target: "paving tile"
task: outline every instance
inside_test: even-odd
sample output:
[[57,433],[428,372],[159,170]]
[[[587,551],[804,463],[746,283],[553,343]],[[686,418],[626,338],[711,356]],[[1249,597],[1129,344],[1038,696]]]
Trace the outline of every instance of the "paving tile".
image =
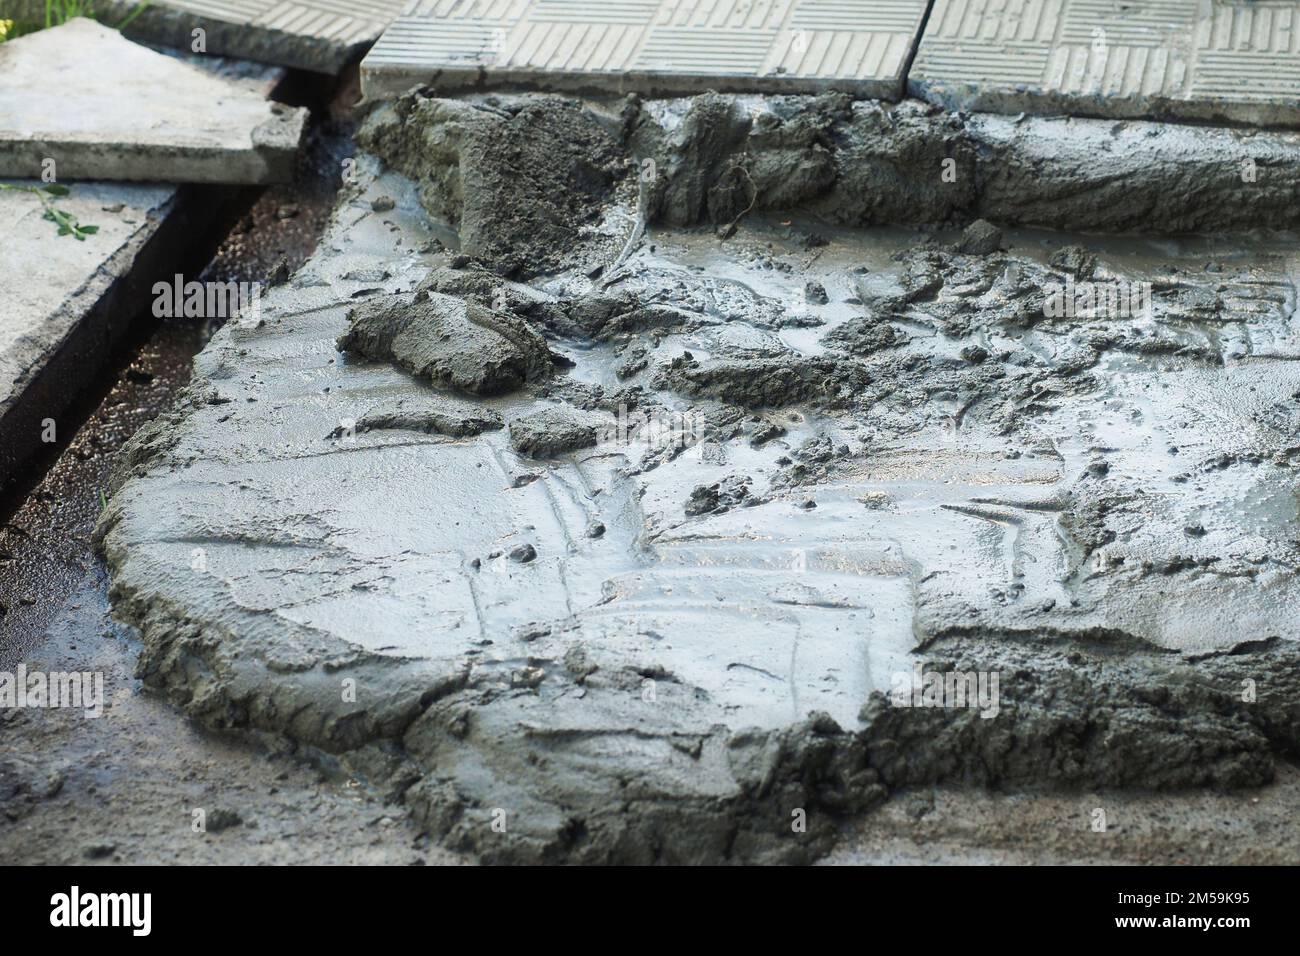
[[[111,25],[132,17],[126,29],[129,37],[191,50],[194,29],[204,29],[205,52],[336,75],[345,65],[358,59],[408,0],[154,0],[137,13],[138,0],[98,0],[94,6],[96,18]],[[43,23],[45,0],[0,0],[0,16]]]
[[[272,103],[242,83],[226,79],[128,40],[116,31],[86,18],[0,44],[0,177],[41,177],[51,159],[59,181],[86,179],[219,183],[262,183],[290,180],[308,111]],[[93,82],[75,82],[77,78],[93,78]]]
[[863,96],[898,99],[902,92],[902,80],[926,6],[925,0],[713,0],[704,3],[687,0],[543,0],[416,0],[389,28],[362,62],[362,84],[368,98],[391,97],[419,83],[448,88],[473,84],[504,85],[518,83],[560,91],[687,93],[710,88],[737,91],[814,92],[830,88],[849,90]]
[[907,82],[910,93],[951,108],[1002,112],[1059,113],[1106,117],[1139,117],[1222,121],[1274,125],[1300,125],[1300,0],[939,0],[935,1]]

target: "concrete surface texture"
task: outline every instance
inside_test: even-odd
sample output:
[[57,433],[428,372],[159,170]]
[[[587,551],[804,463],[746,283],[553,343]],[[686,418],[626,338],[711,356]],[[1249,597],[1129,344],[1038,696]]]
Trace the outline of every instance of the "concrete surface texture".
[[[153,0],[145,5],[135,0],[99,0],[94,5],[95,19],[110,25],[126,23],[126,34],[142,41],[167,45],[179,50],[194,50],[196,30],[202,33],[203,52],[328,74],[337,74],[347,65],[357,60],[408,0]],[[42,24],[45,18],[45,0],[0,0],[0,16]]]
[[83,17],[0,45],[0,177],[40,177],[53,172],[60,182],[83,179],[213,183],[265,183],[291,179],[307,111],[272,103],[242,83],[232,82],[126,39],[115,30]]
[[[176,187],[163,185],[82,183],[72,185],[67,196],[42,198],[32,192],[0,189],[0,274],[7,278],[0,292],[0,480],[9,478],[15,465],[50,436],[43,420],[61,410],[72,390],[56,370],[72,371],[82,383],[108,346],[111,327],[126,325],[108,314],[112,290],[130,272],[140,254],[175,208]],[[60,232],[45,214],[50,207],[74,217],[80,225],[98,227],[81,241]],[[40,181],[11,182],[15,185],[40,189]]]
[[[708,97],[608,108],[549,96],[406,98],[372,116],[358,138],[390,166],[368,156],[312,261],[266,297],[260,320],[226,325],[200,356],[184,402],[131,441],[99,529],[119,616],[142,634],[139,675],[208,727],[266,730],[336,755],[356,778],[394,795],[436,839],[490,861],[801,861],[833,850],[849,820],[933,783],[1065,790],[1263,786],[1300,742],[1294,395],[1299,387],[1294,242],[1258,238],[1103,240],[974,224],[962,234],[864,227],[920,209],[945,222],[977,192],[941,193],[921,161],[991,122],[902,106],[885,121],[878,107],[819,97]],[[1001,684],[977,706],[897,696],[918,668]],[[1018,156],[1060,155],[1069,142],[1047,121],[1027,121],[1011,140]],[[1023,174],[996,201],[1012,215],[1049,195],[1035,162]],[[1150,163],[1126,185],[1151,210],[1165,202],[1171,166]],[[839,225],[765,210],[836,208]],[[1095,289],[1148,291],[1099,310]],[[1093,291],[1090,305],[1059,309],[1064,289]],[[1075,207],[1104,223],[1107,204],[1081,199]]]
[[908,82],[909,92],[952,109],[1226,121],[1268,125],[1300,124],[1300,1],[1292,0],[935,0]]
[[871,97],[897,100],[926,7],[926,0],[759,0],[714,0],[705,4],[683,0],[508,0],[467,4],[445,0],[416,0],[388,29],[362,63],[363,88],[368,98],[391,96],[424,82],[440,88],[520,83],[556,90],[690,94],[705,89],[786,92],[809,92],[833,88]]

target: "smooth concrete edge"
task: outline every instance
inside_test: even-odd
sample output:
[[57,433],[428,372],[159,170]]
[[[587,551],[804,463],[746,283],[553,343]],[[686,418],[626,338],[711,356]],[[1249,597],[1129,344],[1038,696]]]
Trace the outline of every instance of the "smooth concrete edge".
[[250,146],[230,149],[153,144],[119,144],[89,141],[18,138],[0,140],[0,174],[7,178],[40,178],[45,157],[58,156],[61,176],[68,180],[88,180],[250,185],[291,182],[294,177],[297,157],[308,122],[308,110],[272,103],[272,114],[261,124],[250,131]]
[[42,157],[59,156],[60,179],[66,181],[170,182],[215,185],[252,186],[291,182],[294,176],[296,153],[258,147],[252,151],[204,149],[187,150],[170,153],[159,150],[150,156],[135,156],[128,162],[123,162],[120,149],[107,145],[97,147],[87,143],[43,140],[0,145],[0,165],[4,178],[27,179],[40,177]]
[[424,87],[443,93],[464,92],[474,90],[500,90],[553,92],[574,95],[621,96],[633,93],[648,97],[696,95],[706,89],[724,93],[780,95],[813,95],[833,91],[849,93],[858,98],[893,102],[902,98],[903,80],[863,79],[735,75],[683,75],[641,71],[611,73],[555,74],[540,70],[518,70],[491,72],[477,67],[464,69],[376,68],[363,59],[361,65],[361,85],[364,98],[369,102],[391,100],[415,87]]

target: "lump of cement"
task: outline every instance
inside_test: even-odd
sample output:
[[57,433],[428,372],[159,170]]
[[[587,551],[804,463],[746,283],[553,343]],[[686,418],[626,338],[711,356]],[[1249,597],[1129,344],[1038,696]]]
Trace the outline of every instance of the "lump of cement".
[[639,154],[650,153],[655,163],[656,172],[648,205],[651,220],[677,225],[692,225],[703,221],[724,222],[735,218],[747,201],[738,195],[737,166],[731,156],[744,145],[750,129],[750,117],[731,97],[709,92],[693,99],[685,115],[671,134],[646,116],[634,135],[634,147]]
[[855,391],[869,382],[864,368],[852,361],[797,356],[719,361],[703,365],[687,352],[659,371],[657,385],[700,398],[711,398],[748,408],[782,407],[803,402],[836,404],[850,398]]
[[738,506],[750,506],[761,503],[760,499],[751,497],[749,485],[751,481],[750,477],[733,475],[710,485],[701,485],[694,488],[684,510],[687,516],[697,516],[707,514],[720,514]]
[[527,320],[529,324],[535,327],[562,331],[565,327],[564,312],[550,298],[526,285],[507,281],[492,271],[472,263],[461,267],[445,267],[434,270],[417,285],[417,292],[441,293],[474,302],[486,308],[508,312]]
[[793,458],[782,458],[777,461],[785,468],[771,479],[770,486],[774,489],[798,488],[826,481],[841,465],[853,459],[852,451],[846,443],[836,446],[829,436],[823,434],[807,439],[793,454]]
[[414,90],[375,111],[358,132],[357,142],[421,185],[421,201],[432,214],[450,219],[458,228],[462,251],[502,274],[526,277],[559,270],[569,263],[584,226],[597,218],[629,167],[620,144],[579,101],[552,96],[494,97],[481,102],[434,99]]
[[[468,403],[448,399],[442,396],[429,395],[425,396],[389,399],[372,408],[356,421],[355,432],[359,433],[377,430],[405,430],[444,435],[457,438],[476,436],[486,431],[500,429],[504,423],[495,412]],[[337,438],[344,434],[345,428],[339,427],[329,437]]]
[[679,329],[692,318],[699,318],[681,310],[660,304],[642,302],[635,294],[624,291],[581,297],[565,304],[564,310],[572,331],[599,341],[607,341],[621,334],[645,331]]
[[998,227],[984,219],[979,219],[970,224],[963,232],[957,246],[957,252],[969,255],[987,255],[998,251],[1001,247],[1003,236],[1002,232]]
[[509,555],[509,559],[518,563],[528,563],[536,559],[537,555],[535,547],[530,543],[524,543],[512,549]]
[[514,419],[510,424],[509,429],[512,446],[521,454],[533,457],[550,457],[594,446],[598,441],[599,433],[595,424],[587,417],[570,410],[559,408],[549,408]]
[[1049,260],[1052,266],[1070,273],[1079,279],[1090,279],[1096,271],[1098,264],[1097,256],[1091,253],[1082,246],[1072,245],[1065,246],[1053,253]]
[[886,320],[872,316],[861,316],[851,319],[827,333],[824,339],[825,344],[841,349],[854,355],[865,357],[883,349],[902,344],[907,339]]
[[550,350],[541,337],[520,319],[442,294],[419,293],[412,296],[377,297],[356,307],[350,312],[351,328],[338,339],[338,349],[359,353],[371,359],[390,362],[433,383],[485,396],[503,394],[545,374],[553,364]]

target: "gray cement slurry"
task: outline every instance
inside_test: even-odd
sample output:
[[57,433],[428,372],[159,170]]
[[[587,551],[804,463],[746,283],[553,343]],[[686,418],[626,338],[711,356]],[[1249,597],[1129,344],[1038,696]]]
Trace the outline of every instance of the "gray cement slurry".
[[926,6],[925,0],[761,0],[722,0],[705,4],[672,0],[519,0],[466,4],[419,0],[394,21],[362,63],[363,90],[370,99],[394,96],[419,83],[445,88],[522,84],[553,90],[658,93],[693,93],[706,89],[764,92],[811,92],[834,88],[873,98],[898,99]]
[[[40,177],[53,170],[60,182],[81,179],[248,184],[290,180],[308,111],[271,102],[243,84],[226,79],[125,39],[116,31],[83,17],[4,43],[0,53],[0,177]],[[93,77],[95,82],[69,82],[68,76]]]
[[[111,25],[126,23],[126,35],[147,42],[161,44],[186,51],[195,49],[195,30],[201,30],[205,54],[235,57],[271,64],[333,75],[358,58],[405,5],[408,0],[153,0],[145,5],[134,0],[99,0],[94,6],[96,20]],[[45,23],[45,0],[0,0],[0,16],[36,23]]]
[[[982,226],[958,236],[762,214],[789,167],[810,170],[799,132],[837,130],[829,162],[863,170],[858,136],[909,168],[919,120],[901,107],[889,136],[872,127],[872,113],[816,122],[826,102],[779,97],[740,139],[749,157],[708,121],[748,114],[743,101],[650,102],[622,121],[546,96],[404,103],[406,127],[393,129],[382,114],[362,135],[412,179],[365,159],[316,254],[286,285],[272,289],[259,320],[230,323],[198,358],[183,403],[132,439],[99,530],[117,612],[143,640],[138,673],[207,727],[254,727],[335,753],[357,775],[400,798],[421,825],[454,848],[494,861],[808,861],[834,847],[843,825],[901,790],[942,782],[1008,789],[1248,787],[1299,743],[1296,257],[1293,239],[1094,239]],[[490,397],[451,392],[386,360],[367,360],[346,336],[384,309],[410,308],[409,355],[436,351],[438,325],[416,320],[443,296],[499,333],[521,321],[557,356],[549,371]],[[595,170],[585,149],[543,164],[516,150],[515,133],[549,122],[594,137],[612,133],[615,155]],[[572,236],[546,276],[496,239]],[[1077,293],[1149,287],[1149,309],[1079,311]],[[932,675],[970,676],[976,700],[909,692],[921,664]],[[525,206],[568,182],[582,182],[590,201],[536,215]],[[956,117],[929,116],[925,142],[963,133]],[[818,181],[826,199],[856,194],[846,172]],[[457,332],[458,368],[490,362]],[[1166,181],[1158,164],[1132,185],[1158,191]]]
[[1300,126],[1300,1],[1205,0],[1196,3],[1179,0],[936,0],[907,81],[909,92],[950,109],[1224,121],[1264,125]]

